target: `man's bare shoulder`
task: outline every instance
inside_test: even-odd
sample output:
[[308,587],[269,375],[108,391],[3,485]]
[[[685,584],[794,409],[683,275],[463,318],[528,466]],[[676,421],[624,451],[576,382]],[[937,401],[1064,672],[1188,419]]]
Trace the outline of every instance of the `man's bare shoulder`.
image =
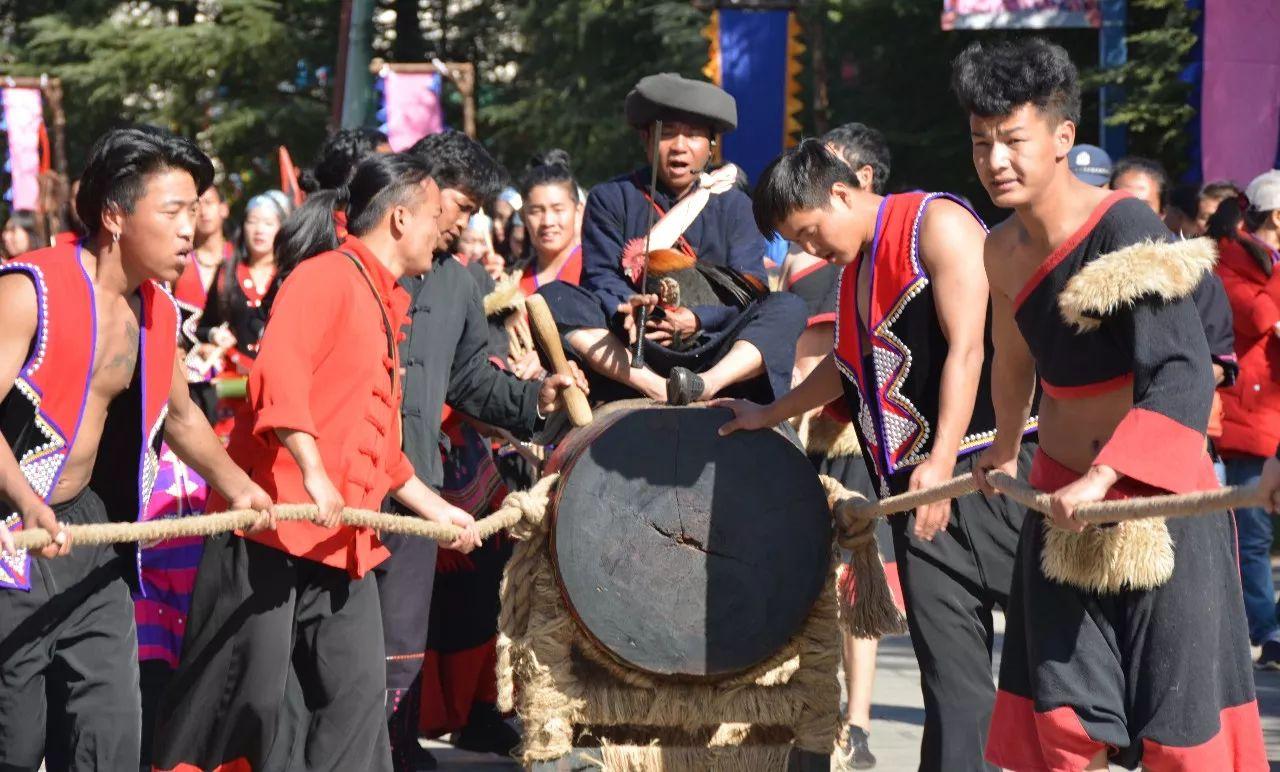
[[16,338],[28,340],[35,334],[38,318],[38,301],[36,289],[30,277],[20,272],[0,274],[0,339],[9,340]]
[[1012,299],[1027,277],[1021,273],[1025,264],[1027,241],[1025,232],[1015,216],[1010,216],[991,229],[984,246],[984,264],[993,293],[999,293]]
[[945,198],[938,198],[929,202],[920,222],[920,241],[921,255],[925,263],[931,270],[937,269],[941,263],[951,264],[961,262],[976,261],[981,255],[981,243],[985,236],[985,229],[976,216],[958,202]]
[[957,230],[966,231],[973,230],[982,231],[983,227],[979,220],[969,209],[952,199],[940,196],[929,201],[921,221],[921,236],[933,235],[948,236]]

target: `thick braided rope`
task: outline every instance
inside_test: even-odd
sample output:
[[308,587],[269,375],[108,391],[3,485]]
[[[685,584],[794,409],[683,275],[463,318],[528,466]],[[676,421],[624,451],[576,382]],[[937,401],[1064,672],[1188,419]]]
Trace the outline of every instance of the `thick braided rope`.
[[[181,537],[204,536],[248,528],[258,519],[258,512],[254,510],[234,510],[219,513],[137,522],[115,522],[100,524],[66,526],[74,546],[130,542],[148,542]],[[377,531],[429,538],[448,544],[457,539],[462,530],[455,526],[428,521],[417,517],[391,514],[359,509],[349,508],[343,510],[342,523],[349,526],[371,528]],[[510,495],[501,508],[477,523],[478,532],[483,540],[516,524],[522,518],[524,499],[537,494],[532,490]],[[277,521],[315,521],[319,508],[310,504],[278,504],[275,508]],[[25,529],[14,534],[16,548],[35,550],[51,544],[51,535],[45,529]]]
[[[1076,518],[1090,524],[1114,523],[1153,517],[1179,518],[1208,514],[1239,507],[1270,507],[1270,502],[1254,487],[1237,486],[1208,491],[1106,501],[1083,505],[1076,509]],[[906,512],[928,504],[953,498],[976,491],[977,487],[972,475],[960,475],[938,486],[889,497],[876,502],[869,502],[863,497],[855,495],[836,503],[841,524],[861,519],[869,519]],[[1031,509],[1046,514],[1050,511],[1050,495],[1037,490],[1025,482],[999,471],[993,471],[987,476],[992,485],[1010,498]]]
[[[1177,518],[1216,513],[1228,509],[1253,506],[1268,508],[1272,505],[1255,487],[1235,486],[1208,491],[1106,501],[1083,505],[1077,508],[1075,517],[1084,522],[1093,524],[1114,523],[1153,517]],[[988,474],[989,481],[1008,497],[1029,508],[1045,514],[1049,514],[1051,497],[1025,482],[999,471],[993,471]]]
[[[1248,506],[1270,507],[1270,502],[1253,487],[1236,486],[1201,492],[1100,502],[1079,507],[1075,517],[1091,524],[1113,523],[1150,517],[1188,517]],[[67,526],[74,544],[86,545],[159,540],[190,536],[203,536],[247,528],[255,522],[258,513],[252,510],[236,510],[220,513],[146,521]],[[852,522],[903,512],[973,492],[977,487],[971,475],[960,475],[940,485],[868,503],[864,498],[852,495],[835,504],[844,538],[855,538],[865,531],[852,528]],[[461,534],[458,528],[412,517],[355,509],[343,509],[343,524],[432,539],[449,544]],[[1019,480],[1001,472],[991,472],[989,478],[993,485],[1012,499],[1039,512],[1048,513],[1050,497]],[[521,510],[509,504],[478,522],[482,539],[521,521]],[[276,506],[277,520],[314,520],[318,509],[314,505],[284,504]],[[39,549],[51,543],[50,535],[42,529],[27,529],[14,534],[18,549]]]

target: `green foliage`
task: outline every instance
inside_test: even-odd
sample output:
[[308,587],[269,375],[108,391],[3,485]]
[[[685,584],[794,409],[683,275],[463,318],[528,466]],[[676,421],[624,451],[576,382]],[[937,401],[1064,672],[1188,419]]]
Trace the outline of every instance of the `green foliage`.
[[[335,68],[341,0],[32,0],[0,0],[0,60],[9,74],[55,73],[65,80],[68,150],[73,171],[82,163],[89,143],[107,127],[125,121],[150,121],[198,138],[232,177],[247,179],[250,192],[275,185],[275,147],[286,143],[297,162],[308,163],[324,135],[330,116],[331,87],[297,75]],[[478,123],[482,139],[517,175],[533,153],[554,146],[570,151],[583,184],[599,182],[641,163],[643,151],[621,114],[624,95],[642,75],[669,70],[698,78],[707,59],[706,14],[687,0],[376,0],[380,12],[396,12],[374,41],[375,52],[394,61],[442,59],[476,64]],[[1024,31],[942,32],[939,0],[806,0],[798,13],[807,29],[820,28],[830,106],[826,116],[802,115],[807,134],[824,119],[829,126],[856,119],[885,130],[894,153],[892,188],[926,187],[961,192],[983,208],[988,202],[971,169],[967,128],[949,89],[950,60],[971,40],[1031,34]],[[1080,142],[1098,142],[1096,87],[1105,82],[1122,86],[1126,97],[1114,119],[1130,128],[1132,151],[1159,158],[1176,173],[1185,163],[1186,87],[1177,79],[1181,63],[1194,43],[1193,15],[1180,0],[1131,0],[1129,65],[1104,75],[1088,75]],[[1095,30],[1050,30],[1037,32],[1064,45],[1086,74],[1098,58]],[[805,63],[806,99],[815,94],[813,59]],[[451,125],[460,123],[460,106],[454,93],[446,110]]]
[[323,137],[330,110],[328,89],[313,81],[298,83],[299,62],[306,73],[329,63],[337,41],[337,4],[332,0],[224,0],[218,3],[96,3],[80,0],[78,11],[46,14],[20,20],[8,53],[13,74],[49,72],[62,78],[64,84],[68,147],[72,172],[83,163],[90,142],[108,127],[127,122],[148,122],[197,139],[204,149],[218,159],[227,173],[254,190],[277,186],[274,150],[285,143],[300,162],[308,160]]
[[1124,89],[1124,96],[1109,118],[1107,123],[1126,126],[1129,131],[1129,153],[1158,159],[1175,178],[1185,171],[1189,162],[1187,125],[1195,117],[1195,109],[1187,102],[1191,86],[1179,79],[1188,56],[1196,44],[1197,37],[1193,27],[1199,11],[1187,8],[1184,0],[1131,0],[1129,12],[1128,63],[1107,71],[1093,73],[1089,81],[1092,85],[1113,84]]
[[667,71],[698,77],[708,58],[708,42],[701,35],[709,17],[685,0],[529,0],[509,4],[512,27],[520,41],[512,54],[519,67],[511,82],[489,82],[489,91],[480,110],[481,133],[517,174],[534,152],[555,146],[567,149],[573,157],[575,169],[584,185],[618,175],[643,162],[643,154],[634,131],[625,124],[622,108],[626,93],[644,75]]
[[[803,8],[802,20],[807,30],[822,24],[825,69],[830,100],[829,127],[856,120],[882,130],[892,151],[891,191],[918,189],[945,190],[965,195],[991,223],[1005,216],[992,207],[973,170],[967,121],[950,90],[950,62],[973,40],[990,40],[1029,34],[1023,31],[941,31],[940,24],[941,2],[934,0],[821,0]],[[1097,60],[1097,31],[1067,29],[1036,32],[1064,46],[1078,65],[1086,67]],[[1080,142],[1098,142],[1096,92],[1086,92]],[[818,118],[810,113],[805,120],[806,132],[813,132]]]

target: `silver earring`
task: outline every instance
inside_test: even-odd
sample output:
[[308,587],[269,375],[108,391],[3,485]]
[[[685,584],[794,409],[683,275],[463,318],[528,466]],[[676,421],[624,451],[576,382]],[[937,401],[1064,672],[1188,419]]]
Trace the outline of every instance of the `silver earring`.
[[119,232],[114,232],[113,230],[112,235],[112,239],[113,245],[117,244],[119,240],[120,236]]

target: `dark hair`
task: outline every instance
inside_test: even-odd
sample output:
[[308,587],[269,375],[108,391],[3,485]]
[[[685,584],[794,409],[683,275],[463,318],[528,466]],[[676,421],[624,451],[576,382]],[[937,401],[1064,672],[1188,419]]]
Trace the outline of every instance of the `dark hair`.
[[430,175],[441,189],[449,188],[463,192],[478,202],[486,201],[496,195],[504,183],[505,174],[500,166],[479,142],[456,130],[448,130],[443,132],[427,136],[415,143],[408,151],[427,163]]
[[807,138],[771,162],[762,173],[753,195],[753,212],[758,229],[767,239],[792,212],[827,208],[829,204],[831,187],[837,183],[842,183],[858,189],[858,183],[853,169],[828,150],[821,140]]
[[98,138],[91,149],[75,200],[76,211],[88,237],[94,238],[102,228],[102,216],[109,208],[116,207],[126,213],[131,213],[139,197],[144,194],[147,176],[164,170],[173,169],[187,171],[192,177],[200,194],[213,182],[214,169],[210,159],[189,140],[153,126],[142,125],[110,130]]
[[533,157],[528,168],[519,181],[519,191],[523,200],[527,201],[530,192],[536,187],[547,185],[564,185],[568,190],[574,202],[580,201],[578,184],[572,173],[570,156],[566,151],[559,149],[551,149]]
[[1135,156],[1127,156],[1115,162],[1109,182],[1109,186],[1113,188],[1118,179],[1124,174],[1137,172],[1148,176],[1155,182],[1157,189],[1157,197],[1162,205],[1167,202],[1169,179],[1167,174],[1162,165],[1152,159]]
[[1030,104],[1059,120],[1080,121],[1081,97],[1077,70],[1064,48],[1039,37],[985,43],[974,42],[964,49],[953,62],[951,86],[962,107],[970,114],[986,117],[1007,115],[1023,104]]
[[309,195],[321,190],[336,190],[349,182],[357,164],[365,157],[376,153],[378,146],[387,143],[387,136],[380,131],[368,128],[340,129],[329,137],[321,147],[312,169],[303,171],[298,185]]
[[34,249],[41,247],[36,214],[33,210],[23,209],[12,210],[5,224],[6,228],[11,224],[26,232],[30,242],[30,248]]
[[1247,232],[1257,231],[1271,215],[1271,210],[1259,210],[1252,207],[1242,208],[1242,196],[1231,196],[1222,200],[1214,214],[1210,218],[1207,225],[1207,234],[1215,240],[1229,240],[1238,244],[1252,257],[1267,276],[1271,276],[1273,268],[1270,255],[1267,250],[1250,239],[1241,238],[1239,231],[1241,224]]
[[858,122],[850,122],[834,128],[821,137],[821,141],[836,148],[838,155],[855,171],[864,166],[870,166],[873,173],[871,185],[872,192],[882,196],[885,192],[890,171],[891,154],[882,132]]
[[426,165],[420,158],[407,153],[369,155],[358,164],[348,186],[334,190],[322,190],[308,197],[307,201],[287,218],[277,236],[275,244],[278,273],[277,283],[282,283],[289,273],[307,258],[337,248],[340,243],[334,218],[334,211],[346,209],[348,232],[358,237],[374,229],[382,220],[391,207],[409,200],[422,182],[430,177]]
[[1203,185],[1198,192],[1198,198],[1216,198],[1221,199],[1238,196],[1243,192],[1234,182],[1224,179],[1212,181]]
[[[232,301],[232,290],[237,280],[239,266],[248,262],[249,254],[247,232],[242,221],[233,240],[233,248],[231,256],[224,261],[218,287],[223,305],[229,308]],[[250,212],[262,204],[273,208],[281,221],[281,230],[288,219],[288,214],[273,197],[264,194],[255,196],[248,201],[244,213],[244,220],[248,218]],[[277,243],[280,232],[277,230]],[[277,273],[279,268],[277,263]]]

